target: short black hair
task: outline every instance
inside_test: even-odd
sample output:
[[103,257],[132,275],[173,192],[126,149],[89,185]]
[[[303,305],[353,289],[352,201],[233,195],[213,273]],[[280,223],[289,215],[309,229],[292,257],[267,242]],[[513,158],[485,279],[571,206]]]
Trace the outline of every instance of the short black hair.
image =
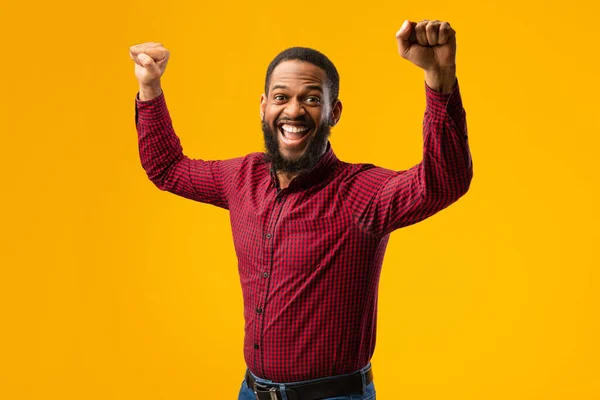
[[285,50],[278,54],[270,63],[267,70],[265,82],[265,95],[269,93],[270,78],[275,68],[283,61],[296,60],[308,62],[324,70],[326,75],[332,99],[332,103],[338,99],[339,91],[339,76],[336,68],[332,62],[325,55],[318,51],[310,48],[302,47],[293,47]]

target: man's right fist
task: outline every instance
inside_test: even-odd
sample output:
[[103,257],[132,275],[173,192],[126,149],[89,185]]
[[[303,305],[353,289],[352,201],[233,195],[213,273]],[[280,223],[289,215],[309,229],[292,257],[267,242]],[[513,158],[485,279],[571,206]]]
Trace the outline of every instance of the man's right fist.
[[160,87],[160,79],[166,68],[169,58],[170,53],[167,49],[163,47],[161,43],[148,42],[146,43],[138,44],[130,47],[130,57],[135,63],[135,75],[138,80],[141,87]]

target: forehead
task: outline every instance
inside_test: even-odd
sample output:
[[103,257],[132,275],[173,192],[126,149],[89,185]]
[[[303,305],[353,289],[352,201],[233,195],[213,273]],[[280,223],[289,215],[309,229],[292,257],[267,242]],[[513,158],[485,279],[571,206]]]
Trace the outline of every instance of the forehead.
[[270,83],[270,89],[277,84],[288,86],[297,85],[303,86],[309,84],[313,85],[317,84],[323,87],[323,90],[325,90],[326,75],[324,70],[314,64],[297,60],[290,60],[282,62],[276,66],[272,73]]

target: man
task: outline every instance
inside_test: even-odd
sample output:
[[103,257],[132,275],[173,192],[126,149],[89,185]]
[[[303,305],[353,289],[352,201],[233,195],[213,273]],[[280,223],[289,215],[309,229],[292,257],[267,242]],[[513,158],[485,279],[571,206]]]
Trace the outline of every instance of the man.
[[206,161],[186,157],[172,126],[160,82],[169,58],[169,52],[159,43],[144,43],[129,48],[140,87],[136,102],[136,123],[142,165],[151,181],[159,188],[193,200],[212,204],[229,210],[245,309],[244,357],[248,368],[240,389],[239,399],[278,399],[301,400],[336,398],[375,399],[375,391],[370,360],[374,351],[379,275],[389,234],[396,229],[419,222],[452,204],[467,192],[472,178],[472,162],[467,138],[466,119],[459,92],[455,63],[456,41],[454,31],[447,22],[425,20],[418,23],[406,21],[396,35],[400,55],[425,71],[426,110],[424,121],[424,146],[422,162],[406,171],[393,171],[368,164],[348,164],[337,159],[328,140],[330,128],[340,121],[343,103],[338,99],[339,79],[337,71],[329,59],[317,51],[305,48],[291,48],[280,53],[268,67],[260,109],[266,152],[228,160]]

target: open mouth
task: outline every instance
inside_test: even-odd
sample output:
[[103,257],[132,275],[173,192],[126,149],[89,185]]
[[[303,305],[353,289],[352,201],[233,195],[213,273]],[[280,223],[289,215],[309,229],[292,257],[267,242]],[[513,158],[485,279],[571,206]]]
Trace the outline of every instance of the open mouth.
[[308,135],[310,131],[309,127],[305,125],[289,124],[284,123],[279,125],[278,129],[285,143],[291,145],[296,145],[301,143]]

